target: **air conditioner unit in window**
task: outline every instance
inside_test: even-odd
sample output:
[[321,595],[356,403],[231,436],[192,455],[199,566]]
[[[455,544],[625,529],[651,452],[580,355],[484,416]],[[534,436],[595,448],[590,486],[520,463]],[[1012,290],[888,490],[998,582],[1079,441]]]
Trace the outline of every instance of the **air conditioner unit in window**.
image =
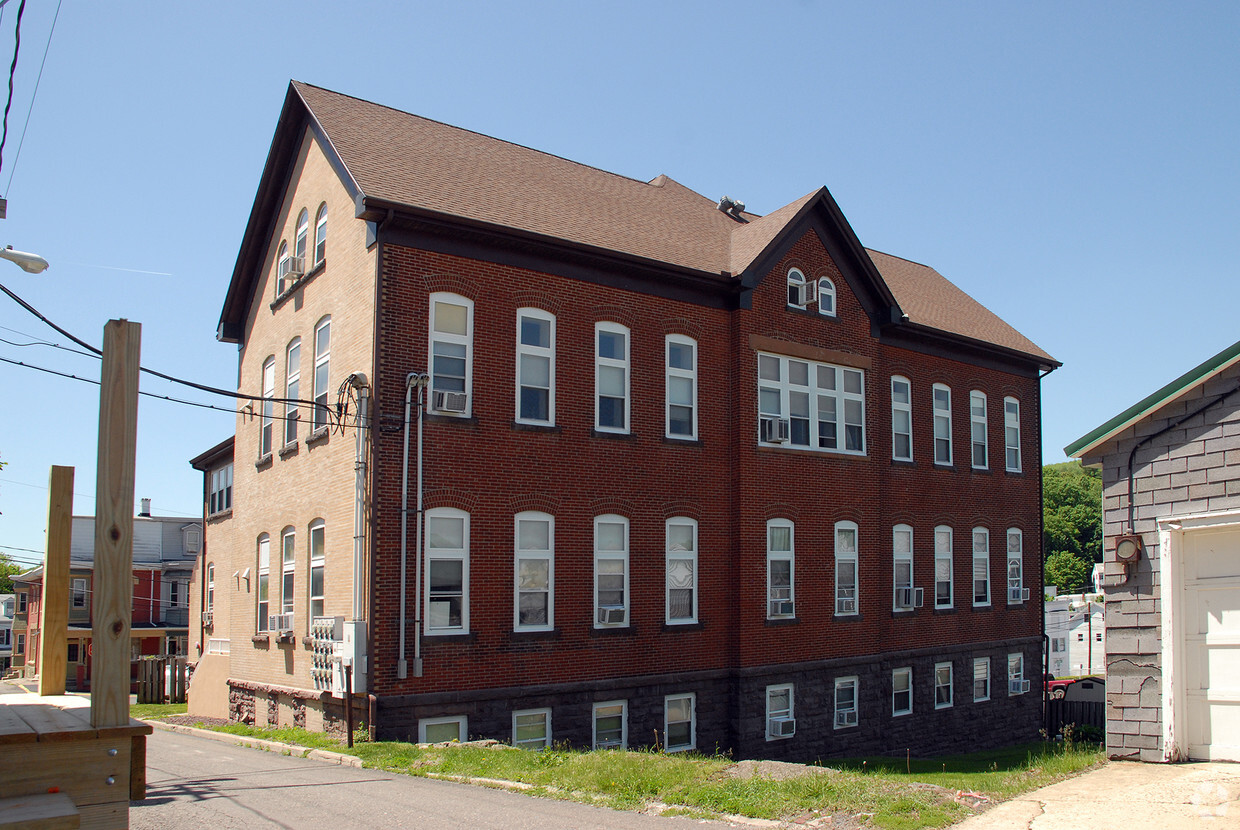
[[768,735],[773,738],[784,738],[793,736],[795,734],[796,722],[794,718],[771,718],[768,723]]
[[807,282],[794,285],[791,294],[793,301],[793,305],[804,307],[815,301],[817,297],[817,282]]
[[281,260],[279,264],[279,275],[280,279],[290,279],[302,276],[304,273],[304,257],[288,256]]
[[294,613],[287,613],[285,614],[279,614],[269,615],[268,620],[268,630],[272,632],[278,632],[282,633],[292,631]]
[[856,598],[837,598],[836,603],[836,614],[851,614],[856,613]]
[[1027,693],[1030,689],[1030,680],[1011,680],[1009,683],[1009,694],[1015,695]]
[[840,728],[852,726],[856,726],[858,722],[858,716],[856,710],[847,710],[845,711],[837,711],[835,715],[835,724],[836,728]]
[[451,413],[464,413],[468,406],[468,394],[461,392],[452,392],[436,391],[433,395],[433,408],[437,411]]
[[769,615],[773,617],[792,616],[794,612],[794,603],[790,600],[772,600],[769,605],[770,609]]
[[205,626],[213,626],[213,611],[203,611],[201,615],[202,623]]
[[786,443],[790,438],[790,423],[788,419],[769,417],[760,417],[760,440],[766,443]]
[[918,608],[922,607],[924,600],[924,590],[920,588],[903,587],[895,589],[895,604],[897,608],[906,609]]
[[598,609],[598,622],[605,625],[612,624],[621,624],[625,622],[625,608],[622,606],[600,606]]
[[1010,587],[1008,598],[1009,603],[1019,603],[1028,601],[1030,597],[1030,588]]

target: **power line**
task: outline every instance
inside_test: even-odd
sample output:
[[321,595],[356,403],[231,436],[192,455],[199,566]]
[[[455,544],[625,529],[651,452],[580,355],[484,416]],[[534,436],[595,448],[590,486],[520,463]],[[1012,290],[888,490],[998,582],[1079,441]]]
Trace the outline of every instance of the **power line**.
[[21,134],[18,147],[10,171],[9,179],[5,189],[5,193],[10,192],[13,178],[17,164],[19,160],[25,137],[34,106],[51,42],[61,6],[62,0],[58,0],[57,7],[48,37],[31,100]]
[[3,114],[2,130],[0,130],[0,169],[2,169],[3,151],[7,136],[8,117],[13,99],[14,79],[17,66],[21,40],[20,35],[21,24],[27,0],[21,0],[17,14],[15,30],[15,47],[10,69],[8,84],[8,96]]

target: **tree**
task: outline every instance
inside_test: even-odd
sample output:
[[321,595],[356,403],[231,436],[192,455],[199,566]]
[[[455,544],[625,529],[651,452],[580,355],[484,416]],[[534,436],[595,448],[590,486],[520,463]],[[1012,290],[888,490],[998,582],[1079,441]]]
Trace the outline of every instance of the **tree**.
[[1059,593],[1075,593],[1085,588],[1090,576],[1091,566],[1075,554],[1065,551],[1061,551],[1052,554],[1047,558],[1045,566],[1045,585],[1055,585]]
[[0,554],[0,594],[7,594],[14,593],[14,589],[12,577],[28,569],[12,561],[2,554]]
[[1088,564],[1102,561],[1102,483],[1100,471],[1092,468],[1084,468],[1077,460],[1065,463],[1049,465],[1043,468],[1043,516],[1044,528],[1043,549],[1048,559],[1054,553],[1069,552]]

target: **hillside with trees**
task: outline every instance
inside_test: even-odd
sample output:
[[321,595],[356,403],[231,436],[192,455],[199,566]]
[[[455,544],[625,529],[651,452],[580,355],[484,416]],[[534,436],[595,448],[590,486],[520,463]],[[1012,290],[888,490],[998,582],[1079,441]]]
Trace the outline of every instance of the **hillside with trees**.
[[1102,478],[1099,470],[1082,466],[1078,460],[1044,466],[1043,471],[1043,514],[1044,526],[1043,549],[1045,557],[1045,583],[1056,585],[1062,593],[1076,592],[1087,586],[1093,565],[1102,561]]

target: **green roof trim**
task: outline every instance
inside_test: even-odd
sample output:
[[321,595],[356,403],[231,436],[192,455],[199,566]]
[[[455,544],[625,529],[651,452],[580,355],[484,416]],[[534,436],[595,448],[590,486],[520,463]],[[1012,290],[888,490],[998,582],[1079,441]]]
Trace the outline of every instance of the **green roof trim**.
[[1240,358],[1240,340],[1164,386],[1064,448],[1065,454],[1071,458],[1081,458],[1086,452],[1142,418],[1154,410],[1225,369]]

